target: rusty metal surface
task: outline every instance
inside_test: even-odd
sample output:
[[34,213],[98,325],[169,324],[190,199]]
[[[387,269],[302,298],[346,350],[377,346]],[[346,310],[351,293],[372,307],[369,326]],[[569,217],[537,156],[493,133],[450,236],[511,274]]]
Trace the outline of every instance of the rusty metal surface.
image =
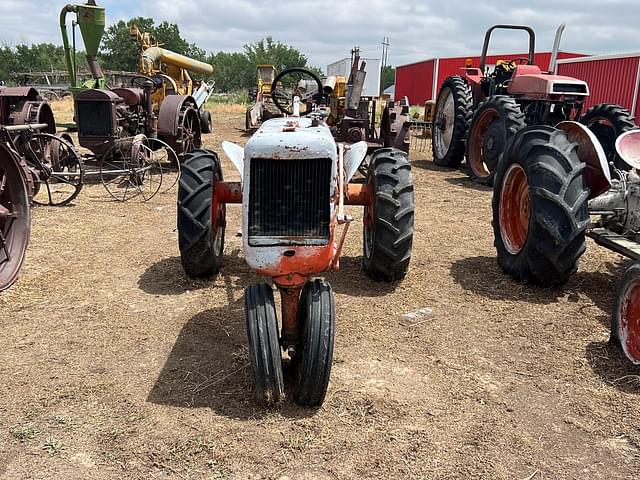
[[39,99],[39,95],[37,90],[35,88],[26,86],[20,86],[16,87],[6,87],[0,90],[0,97],[21,97],[25,100],[34,101]]
[[615,146],[618,154],[625,162],[636,169],[640,169],[640,129],[628,131],[617,138]]
[[16,281],[24,261],[29,240],[31,219],[30,195],[28,179],[30,175],[26,166],[21,158],[4,145],[0,143],[0,291],[6,289]]
[[113,88],[112,92],[121,97],[126,105],[130,106],[143,104],[145,97],[143,88]]
[[191,104],[195,105],[195,101],[191,96],[181,95],[170,95],[165,98],[160,107],[158,118],[158,134],[166,136],[174,136],[178,135],[179,125],[179,114],[184,104]]

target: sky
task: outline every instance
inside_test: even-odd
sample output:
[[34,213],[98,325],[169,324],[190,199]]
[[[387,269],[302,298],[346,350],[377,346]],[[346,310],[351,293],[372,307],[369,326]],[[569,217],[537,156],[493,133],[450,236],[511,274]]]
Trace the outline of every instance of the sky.
[[[640,52],[640,0],[580,0],[478,1],[448,0],[444,1],[384,0],[357,1],[353,0],[265,0],[144,0],[139,2],[119,0],[96,0],[99,5],[106,7],[107,25],[136,16],[153,17],[157,23],[163,20],[178,24],[184,38],[208,51],[240,51],[243,45],[269,36],[295,47],[308,57],[310,64],[325,69],[327,64],[349,56],[352,47],[358,45],[364,58],[380,58],[383,37],[389,37],[388,64],[399,65],[436,57],[474,55],[480,53],[485,29],[496,23],[518,23],[531,25],[536,30],[538,51],[551,51],[556,28],[564,21],[567,25],[560,48],[565,51],[593,54]],[[61,44],[58,17],[65,0],[0,0],[0,44],[36,43],[41,42]],[[492,40],[491,53],[526,52],[527,42],[524,32],[500,32]]]

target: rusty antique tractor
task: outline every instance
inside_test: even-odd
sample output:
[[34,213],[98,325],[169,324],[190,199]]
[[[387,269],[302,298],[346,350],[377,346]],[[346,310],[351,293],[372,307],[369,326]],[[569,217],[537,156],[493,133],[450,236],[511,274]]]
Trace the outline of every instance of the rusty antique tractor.
[[[496,171],[493,199],[493,227],[498,263],[504,271],[515,279],[545,286],[562,285],[578,269],[578,261],[586,249],[585,237],[589,236],[597,243],[636,261],[640,260],[640,150],[640,130],[629,131],[616,138],[617,157],[627,164],[625,169],[617,168],[613,162],[608,162],[605,150],[593,132],[581,123],[566,121],[554,126],[530,126],[515,134],[509,142]],[[624,273],[611,325],[611,341],[620,344],[629,361],[640,364],[640,265],[636,263]]]
[[[447,78],[442,84],[437,98],[432,133],[433,160],[437,165],[454,168],[459,166],[466,154],[466,165],[469,176],[476,182],[491,185],[501,155],[509,138],[528,125],[554,125],[559,122],[570,120],[581,121],[595,133],[604,148],[609,160],[616,162],[618,167],[623,166],[616,157],[614,143],[617,136],[633,128],[633,122],[629,112],[616,105],[596,105],[582,115],[583,104],[589,93],[588,85],[580,80],[555,74],[561,36],[564,29],[564,23],[557,31],[548,71],[544,72],[540,67],[534,64],[535,34],[531,27],[516,25],[495,25],[486,31],[479,69],[468,65],[463,70],[463,74]],[[498,29],[521,30],[527,32],[529,37],[529,51],[526,57],[497,61],[493,71],[489,72],[486,63],[487,52],[492,33]]]
[[[353,219],[345,210],[345,205],[364,205],[363,270],[373,279],[390,282],[402,279],[408,271],[412,246],[414,211],[411,169],[406,153],[392,148],[381,148],[371,155],[367,177],[357,182],[352,179],[367,155],[367,143],[362,141],[349,145],[336,142],[324,119],[327,114],[317,103],[300,115],[300,99],[294,96],[292,116],[265,121],[243,148],[230,142],[223,142],[223,149],[242,177],[242,182],[224,182],[219,158],[211,151],[197,150],[189,155],[183,165],[179,187],[177,223],[182,264],[187,275],[197,277],[215,275],[222,267],[227,203],[241,203],[243,248],[246,263],[260,274],[269,277],[281,294],[281,328],[278,323],[272,287],[268,282],[249,286],[245,293],[245,314],[250,355],[259,399],[270,404],[284,398],[283,362],[288,366],[294,380],[294,400],[301,405],[318,406],[324,401],[331,369],[336,322],[333,292],[328,282],[316,276],[323,272],[337,271],[348,228]],[[323,97],[323,85],[315,73],[303,71],[314,80],[317,100]]]
[[[113,145],[123,138],[127,146],[131,145],[135,136],[142,135],[151,139],[159,139],[172,147],[180,158],[201,145],[201,121],[198,101],[193,95],[181,94],[184,89],[192,89],[191,79],[186,77],[188,70],[211,73],[212,67],[153,45],[141,53],[141,68],[144,73],[131,79],[131,86],[124,88],[109,88],[96,58],[105,25],[105,9],[97,6],[94,0],[88,0],[84,5],[66,5],[60,13],[60,24],[72,91],[74,95],[75,111],[79,143],[99,157],[104,157],[107,152],[114,153]],[[76,14],[74,25],[79,25],[86,51],[86,58],[92,78],[80,84],[76,77],[75,49],[69,44],[65,17],[70,13]],[[172,76],[173,68],[177,72],[186,83],[186,87],[178,86]],[[207,88],[201,95],[206,98]],[[144,36],[136,30],[133,34]]]

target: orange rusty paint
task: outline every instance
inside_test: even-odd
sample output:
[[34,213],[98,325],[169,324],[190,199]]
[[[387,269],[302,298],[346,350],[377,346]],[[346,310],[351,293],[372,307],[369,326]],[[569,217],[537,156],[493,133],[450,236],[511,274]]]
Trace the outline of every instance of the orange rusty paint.
[[219,203],[242,203],[242,186],[240,182],[228,182],[216,181],[214,187],[214,195]]
[[347,186],[345,198],[345,205],[360,205],[365,206],[369,205],[372,199],[372,187],[370,184],[352,183],[348,183]]
[[281,295],[281,337],[283,346],[286,350],[289,346],[288,343],[293,344],[297,343],[299,332],[299,328],[297,315],[301,290],[308,280],[305,276],[304,281],[301,285],[297,285],[289,287],[283,287],[276,283]]
[[519,253],[524,247],[527,241],[531,211],[531,204],[527,177],[525,171],[519,164],[515,163],[508,168],[503,181],[500,195],[499,214],[499,221],[500,233],[505,247],[510,254],[515,255]]

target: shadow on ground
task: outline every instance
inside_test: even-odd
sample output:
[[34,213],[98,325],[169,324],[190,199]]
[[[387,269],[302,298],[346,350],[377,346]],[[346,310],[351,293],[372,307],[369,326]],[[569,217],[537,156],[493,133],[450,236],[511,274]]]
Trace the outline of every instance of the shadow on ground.
[[585,355],[594,373],[600,377],[604,382],[613,386],[620,391],[625,393],[640,394],[640,366],[633,365],[626,357],[619,346],[612,342],[593,342],[586,346]]
[[[197,279],[191,279],[185,275],[181,262],[180,257],[169,257],[158,261],[147,268],[139,278],[138,283],[139,288],[147,293],[155,295],[179,295],[186,292],[206,288],[210,288],[217,277]],[[368,296],[372,297],[381,296],[391,293],[395,290],[399,282],[389,284],[384,282],[377,282],[367,277],[362,267],[362,256],[353,257],[343,256],[340,260],[340,272],[322,272],[315,276],[324,277],[329,281],[335,293],[342,293],[359,296]],[[238,249],[228,254],[225,252],[224,262],[219,275],[225,279],[225,288],[228,287],[230,274],[234,276],[233,284],[245,287],[252,283],[263,281],[269,282],[268,278],[258,276],[245,262]]]
[[[220,274],[229,304],[198,313],[185,324],[177,338],[157,380],[148,397],[148,402],[185,408],[210,408],[218,414],[232,418],[249,419],[268,414],[269,410],[258,404],[254,398],[254,382],[246,339],[243,295],[238,295],[238,289],[261,281],[246,264],[237,251],[226,258]],[[209,281],[191,281],[184,276],[179,258],[174,257],[159,261],[147,269],[140,278],[139,285],[145,292],[166,295],[175,295],[194,288],[212,287]],[[390,284],[372,281],[362,272],[362,257],[341,257],[341,272],[325,274],[335,292],[358,296],[381,296],[394,291],[398,283]],[[299,407],[293,402],[290,383],[287,387],[288,399],[277,410],[282,415],[294,418],[303,418],[314,414],[316,410]]]
[[[217,277],[203,278],[194,279],[187,277],[182,266],[180,257],[171,257],[162,259],[148,267],[139,278],[138,283],[139,288],[147,293],[157,295],[179,295],[188,291],[210,288]],[[235,249],[229,253],[225,252],[225,256],[221,270],[219,274],[225,281],[225,288],[230,284],[229,274],[233,272],[235,284],[248,284],[255,281],[257,277],[240,256],[240,249]]]
[[[453,262],[450,269],[451,274],[457,283],[466,290],[496,300],[517,300],[541,304],[548,304],[557,302],[560,297],[568,296],[569,301],[578,301],[577,295],[581,293],[589,297],[596,306],[606,312],[611,310],[617,288],[617,284],[625,269],[626,263],[607,263],[604,271],[596,272],[583,272],[579,270],[564,286],[553,288],[544,288],[516,281],[507,276],[498,265],[495,257],[483,256],[467,258]],[[602,323],[608,326],[608,318]]]
[[451,177],[444,180],[452,185],[471,189],[479,191],[488,192],[493,192],[493,187],[485,185],[480,184],[475,182],[469,177]]
[[304,418],[314,415],[318,410],[300,407],[292,401],[292,385],[289,379],[286,384],[286,400],[276,407],[266,407],[255,401],[254,380],[246,339],[243,298],[226,306],[207,310],[200,313],[191,318],[182,329],[147,399],[151,403],[183,408],[209,408],[219,415],[242,420],[259,418],[269,414],[276,410],[281,415],[292,418]]

